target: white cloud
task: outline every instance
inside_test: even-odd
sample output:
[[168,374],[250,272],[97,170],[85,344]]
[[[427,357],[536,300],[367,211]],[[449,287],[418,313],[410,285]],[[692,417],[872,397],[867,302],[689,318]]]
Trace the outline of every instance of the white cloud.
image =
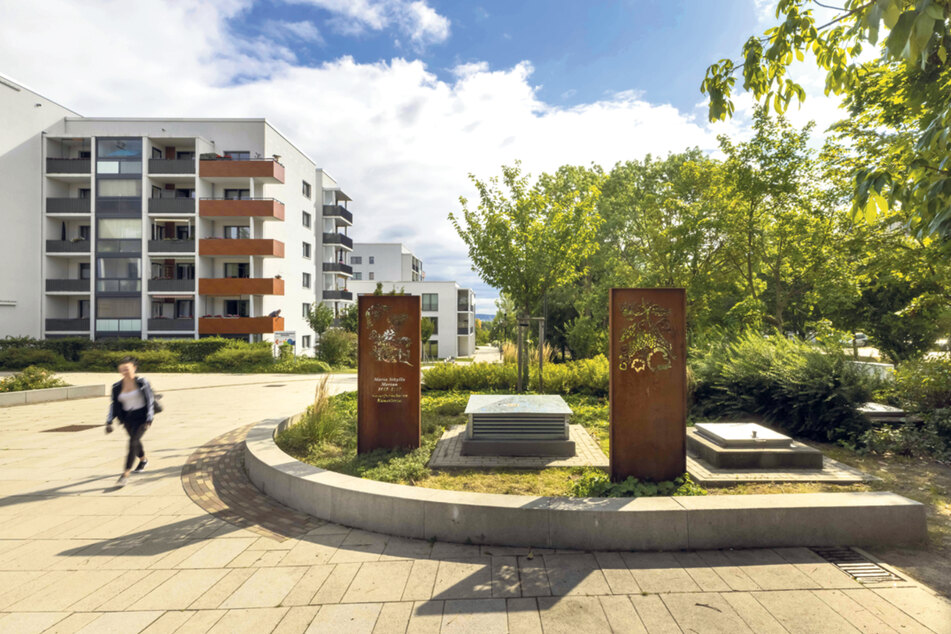
[[315,6],[330,12],[332,16],[328,23],[336,32],[346,35],[359,35],[367,30],[380,31],[394,25],[400,33],[408,37],[415,50],[421,50],[428,45],[442,43],[448,39],[450,32],[450,20],[439,14],[423,0],[285,0],[285,2]]
[[[458,211],[460,194],[475,202],[476,194],[466,175],[471,172],[484,179],[498,174],[500,166],[521,158],[525,169],[536,175],[564,164],[612,166],[616,162],[697,146],[712,152],[717,130],[742,128],[742,120],[710,127],[701,113],[684,113],[669,105],[650,104],[637,92],[608,95],[599,100],[563,109],[540,101],[528,61],[497,70],[480,61],[456,67],[450,81],[439,80],[420,60],[394,59],[385,63],[361,64],[346,56],[313,68],[299,64],[292,51],[276,42],[242,38],[228,28],[228,21],[249,10],[249,1],[220,2],[139,0],[134,18],[117,12],[111,0],[46,0],[42,8],[9,0],[0,0],[0,11],[4,16],[0,46],[0,71],[87,116],[266,117],[332,175],[354,200],[355,223],[352,234],[359,241],[395,241],[397,235],[422,258],[429,279],[454,279],[477,290],[479,312],[491,312],[496,292],[484,286],[470,269],[465,247],[446,219],[449,211]],[[142,24],[149,24],[149,37],[142,37]],[[83,33],[83,46],[76,46],[76,33]]]
[[261,32],[272,38],[284,41],[300,40],[317,44],[322,46],[326,43],[320,32],[312,22],[308,21],[289,22],[289,21],[270,20],[265,22]]

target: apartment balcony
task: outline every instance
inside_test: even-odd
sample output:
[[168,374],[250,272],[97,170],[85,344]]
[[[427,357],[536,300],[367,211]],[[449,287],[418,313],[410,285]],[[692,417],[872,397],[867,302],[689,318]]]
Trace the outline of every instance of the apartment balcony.
[[118,216],[120,217],[141,216],[142,212],[142,201],[139,196],[128,197],[101,198],[97,200],[97,216]]
[[195,279],[149,279],[147,288],[149,292],[189,293],[195,292]]
[[284,318],[280,317],[203,317],[198,320],[199,335],[212,335],[235,334],[241,335],[258,334],[268,334],[284,330]]
[[460,302],[457,308],[457,312],[470,312],[470,307],[468,303],[464,303]]
[[194,331],[195,327],[195,322],[194,318],[150,318],[147,322],[148,331]]
[[148,251],[151,253],[195,253],[195,239],[188,240],[184,239],[163,239],[161,240],[148,240]]
[[195,159],[150,159],[148,165],[149,175],[170,175],[191,174],[195,173]]
[[88,198],[58,198],[48,197],[46,200],[46,212],[49,214],[87,214],[91,213],[91,200]]
[[58,318],[47,318],[45,321],[46,331],[79,332],[88,332],[90,329],[90,320],[87,318],[62,319]]
[[323,243],[326,245],[338,245],[346,248],[352,250],[353,246],[353,240],[349,237],[343,234],[337,233],[323,233]]
[[457,330],[457,334],[460,335],[469,335],[473,333],[474,332],[473,328],[469,327],[458,327]]
[[51,292],[76,293],[89,293],[91,288],[91,281],[88,279],[47,279],[45,283],[46,291]]
[[80,174],[87,175],[91,173],[91,160],[87,158],[80,159],[46,158],[46,174]]
[[236,199],[210,199],[204,198],[199,203],[199,216],[206,218],[259,218],[265,220],[278,220],[283,221],[285,217],[285,207],[283,203],[272,198]]
[[236,160],[225,158],[217,158],[215,159],[201,159],[199,165],[200,177],[208,179],[225,181],[232,180],[253,178],[265,183],[285,183],[285,170],[283,165],[272,159],[246,159]]
[[46,251],[51,254],[66,253],[90,253],[90,240],[79,240],[75,241],[65,240],[46,240]]
[[213,238],[211,239],[200,239],[199,244],[199,254],[205,256],[241,256],[284,257],[284,243],[276,240],[268,239],[225,239]]
[[324,290],[322,296],[324,300],[332,300],[353,301],[353,293],[346,290]]
[[343,263],[333,262],[325,262],[321,264],[323,273],[339,273],[352,276],[353,271],[352,266]]
[[274,278],[201,278],[199,282],[199,294],[213,296],[262,295],[272,295],[283,296],[285,291],[284,279]]
[[[333,218],[338,219],[338,225],[343,224],[352,225],[354,215],[341,205],[323,205],[323,217],[328,218]],[[340,223],[339,220],[345,221],[345,223]]]
[[195,198],[179,197],[173,198],[169,198],[150,198],[148,202],[148,212],[151,214],[195,214]]

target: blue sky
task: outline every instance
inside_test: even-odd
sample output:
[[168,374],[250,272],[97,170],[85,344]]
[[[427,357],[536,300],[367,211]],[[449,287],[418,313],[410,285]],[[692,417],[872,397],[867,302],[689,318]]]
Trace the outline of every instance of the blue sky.
[[[737,57],[746,38],[770,26],[775,0],[684,0],[452,2],[441,0],[138,0],[134,4],[116,0],[0,0],[0,72],[89,117],[265,117],[333,176],[353,199],[355,241],[406,243],[422,260],[429,280],[453,280],[476,290],[478,312],[493,312],[497,293],[472,272],[465,247],[446,218],[460,209],[459,196],[475,197],[468,173],[486,180],[517,159],[533,176],[566,164],[612,166],[618,162],[697,147],[715,154],[717,134],[746,135],[753,101],[740,94],[734,120],[709,125],[699,89],[707,65],[725,56]],[[793,73],[811,93],[804,109],[789,113],[795,125],[817,118],[819,131],[842,115],[833,101],[821,97],[822,76],[808,63]]]

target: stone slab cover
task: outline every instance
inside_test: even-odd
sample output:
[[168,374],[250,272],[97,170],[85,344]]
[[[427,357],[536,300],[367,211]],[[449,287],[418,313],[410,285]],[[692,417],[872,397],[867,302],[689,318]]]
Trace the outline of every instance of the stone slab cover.
[[420,419],[421,297],[408,295],[358,296],[359,322],[358,405],[358,453],[365,453],[377,449],[416,448],[420,446]]
[[655,481],[671,480],[685,473],[686,391],[685,299],[685,290],[680,288],[628,289],[614,288],[610,295],[610,355],[610,468],[612,481],[621,481],[630,476]]

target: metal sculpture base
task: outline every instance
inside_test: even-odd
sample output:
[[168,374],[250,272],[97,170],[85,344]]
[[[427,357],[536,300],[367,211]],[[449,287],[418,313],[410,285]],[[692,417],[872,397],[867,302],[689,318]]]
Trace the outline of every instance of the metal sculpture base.
[[700,423],[687,430],[686,441],[688,451],[698,459],[717,469],[788,469],[819,470],[823,469],[823,456],[820,451],[797,442],[786,436],[752,422],[735,423]]
[[575,455],[575,442],[569,439],[569,421],[572,411],[561,397],[556,395],[471,395],[465,411],[468,421],[465,438],[462,442],[461,453],[465,456],[479,456],[570,457]]

